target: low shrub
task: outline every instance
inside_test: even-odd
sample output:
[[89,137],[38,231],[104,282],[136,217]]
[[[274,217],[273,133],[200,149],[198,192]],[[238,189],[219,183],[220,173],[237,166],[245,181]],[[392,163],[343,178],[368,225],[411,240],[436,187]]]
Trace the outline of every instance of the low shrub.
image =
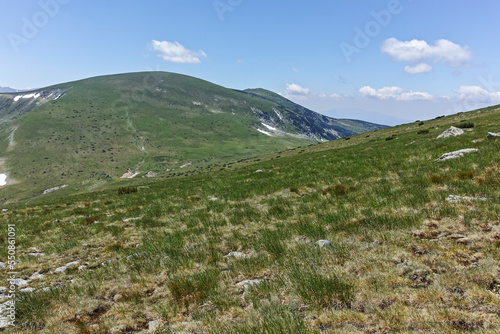
[[129,194],[138,192],[138,187],[128,186],[124,186],[126,187],[120,187],[118,190],[118,195]]
[[464,122],[463,120],[463,122],[456,125],[454,125],[458,128],[465,129],[470,128],[474,128],[474,123],[472,122]]

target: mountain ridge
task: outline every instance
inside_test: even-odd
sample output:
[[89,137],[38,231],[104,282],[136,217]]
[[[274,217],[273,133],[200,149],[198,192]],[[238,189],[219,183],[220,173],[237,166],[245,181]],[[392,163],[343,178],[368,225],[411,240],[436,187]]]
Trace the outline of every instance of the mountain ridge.
[[46,190],[69,184],[79,191],[100,186],[112,179],[118,179],[128,171],[137,177],[148,176],[168,177],[202,168],[216,168],[229,162],[342,137],[353,132],[339,134],[337,129],[321,128],[334,120],[309,111],[305,112],[298,105],[284,105],[258,96],[240,92],[193,77],[167,72],[140,72],[95,77],[51,86],[27,92],[0,94],[0,156],[5,162],[0,172],[7,174],[7,188],[12,192],[40,195]]

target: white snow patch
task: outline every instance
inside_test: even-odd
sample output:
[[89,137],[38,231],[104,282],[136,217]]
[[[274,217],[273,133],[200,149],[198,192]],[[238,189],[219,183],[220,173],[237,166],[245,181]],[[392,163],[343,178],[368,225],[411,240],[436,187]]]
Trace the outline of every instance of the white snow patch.
[[6,178],[7,178],[6,174],[0,174],[0,186],[5,186],[6,184]]
[[276,131],[277,129],[262,122],[260,123],[268,129],[272,131]]
[[39,97],[40,97],[40,93],[30,93],[32,94],[18,95],[14,97],[14,102],[16,102],[20,100],[21,99],[29,99],[33,98],[35,99]]
[[283,120],[283,118],[280,113],[279,113],[277,109],[273,108],[273,110],[277,115],[280,119],[281,120]]
[[258,131],[268,136],[272,137],[273,135],[270,133],[260,129],[255,129]]

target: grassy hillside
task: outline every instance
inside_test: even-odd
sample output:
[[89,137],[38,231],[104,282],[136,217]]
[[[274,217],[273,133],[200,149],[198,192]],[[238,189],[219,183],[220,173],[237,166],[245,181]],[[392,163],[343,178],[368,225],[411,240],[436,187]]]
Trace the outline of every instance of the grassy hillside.
[[[39,196],[47,189],[68,185],[72,192],[91,190],[123,175],[128,170],[137,176],[172,176],[202,168],[212,169],[228,163],[255,156],[311,144],[331,137],[322,137],[321,124],[278,103],[222,87],[196,78],[165,72],[147,72],[99,77],[49,87],[33,92],[0,95],[0,162],[0,173],[7,173],[8,188],[0,189],[0,198],[5,203],[15,199]],[[277,133],[271,134],[269,128],[275,129]]]
[[[16,289],[31,288],[17,294],[16,328],[6,328],[5,333],[123,333],[128,332],[187,333],[387,333],[393,332],[458,333],[464,332],[491,333],[500,331],[500,196],[499,139],[487,138],[487,131],[500,132],[500,107],[493,107],[476,111],[388,129],[245,161],[216,171],[172,178],[140,187],[139,180],[125,180],[106,190],[52,200],[36,206],[16,206],[1,215],[4,230],[7,224],[15,224],[18,265],[14,267],[18,277],[29,281]],[[434,161],[445,153],[466,148],[478,148],[477,152],[455,159],[439,162]],[[461,136],[439,139],[435,138],[451,125],[470,126]],[[0,261],[7,262],[7,239],[4,235],[0,240]],[[320,240],[328,240],[332,247],[315,245]],[[6,269],[0,269],[1,281],[7,281]]]

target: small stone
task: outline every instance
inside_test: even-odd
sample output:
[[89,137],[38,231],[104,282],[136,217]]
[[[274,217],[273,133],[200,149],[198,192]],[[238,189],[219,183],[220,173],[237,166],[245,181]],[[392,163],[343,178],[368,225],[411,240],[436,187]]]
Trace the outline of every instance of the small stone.
[[42,274],[39,274],[39,272],[35,272],[35,273],[31,275],[28,279],[29,281],[36,280],[40,280],[44,278],[46,276]]
[[17,278],[16,279],[10,280],[10,284],[20,286],[26,286],[30,283],[28,281],[23,279]]
[[157,319],[157,320],[150,321],[148,324],[148,332],[155,332],[160,326],[160,320]]
[[0,268],[6,268],[6,264],[2,262],[0,262]]
[[263,171],[261,170],[256,170],[255,173],[263,173]]
[[79,263],[78,261],[74,261],[74,262],[67,263],[67,264],[61,267],[55,269],[55,272],[64,272],[70,267],[76,265],[80,264]]
[[123,222],[128,222],[142,219],[143,218],[142,216],[140,217],[129,218],[123,219]]
[[251,287],[256,286],[262,283],[265,280],[259,279],[254,279],[250,280],[245,280],[240,282],[236,284],[236,286],[244,288],[246,290]]
[[225,258],[229,258],[232,257],[240,259],[243,258],[248,258],[251,256],[242,252],[233,251],[224,256]]
[[333,247],[333,246],[330,241],[326,240],[319,240],[315,242],[315,246],[316,245],[321,248],[329,247]]
[[24,289],[20,289],[19,292],[29,293],[35,291],[35,289],[33,288],[22,288]]
[[496,137],[500,137],[500,133],[498,133],[488,132],[487,135],[487,137],[491,138]]
[[39,256],[43,256],[46,254],[42,253],[27,253],[27,255],[32,256],[36,256],[34,257]]

